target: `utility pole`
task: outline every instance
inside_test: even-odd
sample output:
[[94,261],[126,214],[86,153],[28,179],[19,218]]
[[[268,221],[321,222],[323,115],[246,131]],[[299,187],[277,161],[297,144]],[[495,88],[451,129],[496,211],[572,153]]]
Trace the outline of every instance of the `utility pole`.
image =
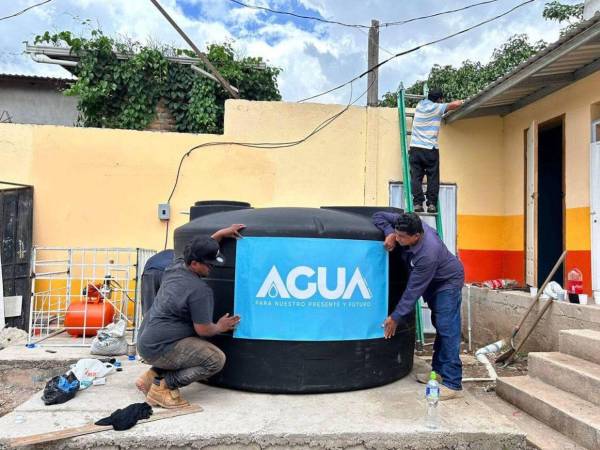
[[232,98],[239,99],[239,94],[210,62],[205,54],[199,50],[199,49],[194,43],[162,7],[157,0],[150,0],[154,5],[175,29],[194,51],[206,66],[208,70],[218,81],[229,94]]
[[[372,20],[368,35],[368,69],[369,69],[375,66],[379,63],[379,20]],[[368,82],[367,105],[370,106],[378,106],[378,68],[368,73]]]

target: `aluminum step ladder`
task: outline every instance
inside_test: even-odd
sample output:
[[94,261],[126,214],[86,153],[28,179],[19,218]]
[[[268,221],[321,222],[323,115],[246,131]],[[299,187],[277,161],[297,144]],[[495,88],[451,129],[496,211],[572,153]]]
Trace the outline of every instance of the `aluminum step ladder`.
[[[404,87],[403,83],[400,83],[397,95],[397,103],[399,119],[401,154],[403,169],[403,182],[405,201],[405,207],[407,212],[414,212],[411,184],[410,169],[408,153],[408,143],[407,138],[411,135],[411,131],[407,129],[406,112],[406,100],[421,100],[427,97],[428,93],[428,88],[426,83],[423,89],[423,95],[407,94]],[[441,211],[441,205],[438,198],[437,207],[437,213],[433,214],[429,213],[418,213],[422,220],[430,226],[434,226],[441,240],[445,239],[444,238]],[[422,310],[423,306],[423,299],[419,298],[417,302],[416,315],[416,345],[417,351],[423,351],[424,343],[424,334]],[[408,117],[414,117],[414,113],[408,113]]]

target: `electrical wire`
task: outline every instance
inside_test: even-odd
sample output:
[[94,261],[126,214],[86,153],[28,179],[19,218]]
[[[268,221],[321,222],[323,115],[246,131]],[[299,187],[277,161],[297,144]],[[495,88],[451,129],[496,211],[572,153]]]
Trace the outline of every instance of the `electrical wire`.
[[333,24],[347,27],[356,28],[371,28],[367,25],[355,24],[350,24],[337,21],[333,20],[329,20],[315,16],[311,16],[303,15],[287,11],[277,10],[266,7],[255,5],[251,5],[238,0],[229,0],[231,2],[244,7],[252,9],[260,10],[276,14],[292,16],[298,18],[311,20],[318,21],[324,23]]
[[[311,16],[299,14],[288,11],[284,11],[256,5],[251,5],[238,0],[228,0],[231,2],[246,8],[260,10],[276,14],[285,15],[303,19],[312,20],[320,22],[348,27],[350,28],[367,29],[371,28],[371,26],[362,24],[354,24],[346,23],[334,20],[330,20],[315,16]],[[383,28],[403,25],[418,21],[463,11],[476,7],[497,2],[500,0],[485,0],[458,8],[439,12],[398,21],[385,22],[380,24],[378,28]]]
[[50,2],[54,0],[45,0],[41,2],[30,6],[18,12],[4,17],[0,17],[0,21],[3,20],[16,17],[23,14],[28,11],[34,8],[41,6]]
[[[380,45],[378,43],[378,48],[388,54],[392,56],[396,53],[391,52],[393,51],[388,50]],[[360,29],[356,29],[365,35],[365,36],[369,37],[369,33],[359,28]]]
[[422,16],[412,18],[399,21],[390,22],[386,22],[379,25],[379,28],[403,25],[414,22],[431,18],[433,18],[448,14],[459,12],[480,6],[497,2],[498,0],[487,0],[467,5],[463,7],[458,8]]
[[[346,112],[366,94],[375,81],[374,79],[367,88],[357,98],[353,100],[353,86],[350,82],[350,99],[346,106],[341,110],[323,121],[308,134],[302,138],[294,141],[282,142],[275,142],[255,143],[228,141],[222,142],[216,142],[216,141],[200,144],[191,148],[184,153],[180,160],[172,190],[166,203],[170,204],[179,182],[182,167],[185,159],[191,155],[194,151],[199,149],[224,145],[231,146],[236,146],[260,149],[270,149],[287,148],[299,145],[305,142],[331,124]],[[169,220],[166,225],[164,249],[167,248],[169,232]]]
[[428,42],[398,53],[378,63],[350,80],[325,91],[297,101],[300,103],[317,98],[340,89],[345,86],[363,77],[394,59],[417,51],[425,47],[433,45],[450,39],[473,30],[510,14],[516,10],[536,1],[537,0],[527,0],[500,14],[485,20],[467,28],[438,39]]

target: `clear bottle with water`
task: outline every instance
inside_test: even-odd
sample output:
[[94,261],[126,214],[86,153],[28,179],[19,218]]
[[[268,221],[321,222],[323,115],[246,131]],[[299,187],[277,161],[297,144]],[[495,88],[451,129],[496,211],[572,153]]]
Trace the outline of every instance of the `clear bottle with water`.
[[425,395],[427,408],[426,413],[426,419],[425,424],[428,429],[435,429],[439,427],[439,417],[438,406],[440,393],[439,384],[437,381],[437,374],[433,370],[430,375],[430,379],[426,386],[426,391]]

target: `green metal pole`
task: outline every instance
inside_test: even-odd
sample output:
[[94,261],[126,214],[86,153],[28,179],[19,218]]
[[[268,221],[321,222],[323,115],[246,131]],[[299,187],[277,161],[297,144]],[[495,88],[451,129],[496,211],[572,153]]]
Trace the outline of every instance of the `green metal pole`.
[[[403,168],[403,179],[405,203],[405,210],[408,212],[414,212],[412,197],[412,192],[410,182],[410,171],[408,153],[407,131],[405,101],[405,90],[402,82],[400,83],[397,95],[397,100],[399,120],[400,136],[401,152]],[[424,335],[422,313],[422,301],[420,298],[416,304],[416,346],[418,351],[423,351],[424,345]]]
[[403,165],[404,196],[405,198],[405,210],[409,213],[414,211],[412,199],[412,194],[410,182],[410,171],[408,155],[407,131],[405,102],[405,90],[402,82],[400,83],[397,96],[398,111],[399,117],[401,153]]

